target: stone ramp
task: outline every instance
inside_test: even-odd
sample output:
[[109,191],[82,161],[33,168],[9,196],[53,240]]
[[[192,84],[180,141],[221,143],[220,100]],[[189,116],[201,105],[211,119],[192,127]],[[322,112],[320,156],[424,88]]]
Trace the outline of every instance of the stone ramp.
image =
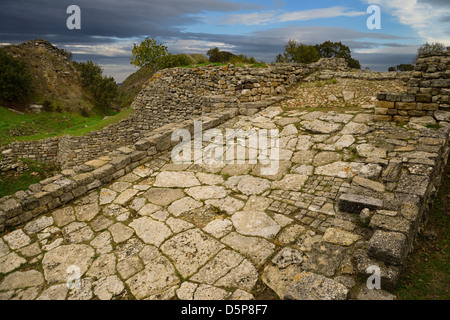
[[[70,300],[99,299],[195,299],[257,299],[260,295],[257,284],[261,281],[282,299],[342,299],[357,298],[348,292],[360,284],[360,278],[369,278],[367,268],[374,265],[380,267],[382,290],[391,290],[395,285],[404,261],[439,184],[439,177],[448,157],[448,131],[429,129],[414,130],[387,123],[361,122],[355,112],[284,111],[277,107],[270,107],[252,116],[242,115],[228,120],[215,128],[280,129],[280,160],[278,173],[270,176],[261,174],[261,164],[172,164],[169,151],[161,151],[120,178],[93,189],[87,194],[0,235],[0,299],[66,299]],[[384,292],[373,293],[363,289],[357,297],[392,297]],[[139,144],[144,149],[150,147],[143,141]],[[360,208],[368,208],[362,216]],[[76,281],[78,272],[81,283]]]

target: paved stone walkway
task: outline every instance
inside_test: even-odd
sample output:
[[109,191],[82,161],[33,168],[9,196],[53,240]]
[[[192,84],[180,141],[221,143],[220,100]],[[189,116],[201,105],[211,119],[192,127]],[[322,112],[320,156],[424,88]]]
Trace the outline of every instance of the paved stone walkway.
[[[370,234],[357,215],[338,211],[337,198],[355,186],[355,180],[368,195],[376,194],[389,202],[389,184],[379,183],[384,164],[401,153],[406,156],[414,152],[417,140],[413,133],[392,124],[373,124],[371,113],[303,111],[284,111],[278,107],[270,107],[253,116],[238,116],[218,128],[280,129],[280,169],[277,175],[267,176],[261,175],[261,164],[174,165],[168,153],[161,155],[111,184],[50,213],[37,218],[23,226],[0,237],[0,299],[207,299],[260,299],[260,287],[267,286],[281,298],[308,298],[312,287],[317,298],[345,299],[356,284],[358,270],[352,260],[355,251],[366,247]],[[81,286],[67,274],[69,267],[81,274]]]

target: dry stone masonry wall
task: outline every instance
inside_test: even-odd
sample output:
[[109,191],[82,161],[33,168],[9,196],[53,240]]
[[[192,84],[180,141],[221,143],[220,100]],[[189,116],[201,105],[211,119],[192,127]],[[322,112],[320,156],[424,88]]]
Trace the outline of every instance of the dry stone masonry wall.
[[378,101],[376,105],[375,118],[376,121],[385,121],[408,122],[412,119],[412,123],[433,125],[438,123],[442,126],[450,126],[450,72],[449,68],[450,64],[450,46],[445,52],[437,52],[420,55],[416,63],[415,69],[409,82],[409,90],[405,93],[382,93],[378,95]]
[[40,141],[26,142],[15,142],[7,146],[0,148],[0,171],[6,171],[17,168],[17,158],[26,158],[50,164],[57,164],[64,168],[70,168],[111,152],[119,147],[135,143],[151,131],[166,124],[191,119],[192,117],[229,108],[239,108],[241,113],[253,113],[279,100],[281,95],[292,85],[318,67],[326,67],[335,66],[329,62],[322,62],[316,66],[310,66],[302,64],[278,65],[262,68],[236,67],[232,65],[222,66],[207,66],[195,68],[177,68],[164,70],[154,76],[136,98],[132,106],[137,112],[121,122],[108,126],[102,130],[91,132],[84,136],[68,136]]

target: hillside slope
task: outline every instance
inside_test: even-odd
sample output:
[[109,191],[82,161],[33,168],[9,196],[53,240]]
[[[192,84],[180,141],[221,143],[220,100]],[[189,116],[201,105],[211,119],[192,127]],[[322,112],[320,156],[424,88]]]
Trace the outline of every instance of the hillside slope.
[[[35,104],[42,104],[46,100],[50,101],[55,107],[58,106],[65,110],[70,110],[74,111],[86,105],[90,105],[89,96],[82,87],[79,73],[76,70],[71,60],[71,53],[64,50],[59,49],[46,40],[38,39],[27,41],[18,45],[11,45],[2,47],[10,54],[14,57],[24,61],[33,78],[34,93],[29,102]],[[14,105],[17,110],[20,106]]]

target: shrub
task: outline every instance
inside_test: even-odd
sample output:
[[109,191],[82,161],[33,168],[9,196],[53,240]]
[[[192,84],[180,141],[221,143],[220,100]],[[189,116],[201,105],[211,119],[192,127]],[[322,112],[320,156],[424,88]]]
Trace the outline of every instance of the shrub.
[[169,55],[168,48],[162,44],[158,43],[154,38],[151,39],[147,37],[139,46],[135,44],[132,50],[131,64],[140,67],[147,65],[151,65],[155,73],[159,64],[163,65],[167,63],[165,60]]
[[0,100],[11,102],[25,102],[33,92],[33,82],[31,74],[28,71],[24,62],[13,57],[7,53],[5,49],[1,48],[0,49]]
[[84,107],[80,108],[80,115],[84,117],[89,117],[89,112],[87,108],[88,107]]
[[276,63],[304,63],[309,64],[318,61],[320,57],[318,52],[314,46],[298,43],[294,40],[290,40],[285,46],[283,54],[279,54],[276,58]]
[[53,108],[52,104],[49,100],[45,100],[43,103],[43,109],[41,109],[45,112],[53,112]]
[[87,87],[91,93],[94,99],[94,104],[104,113],[108,113],[114,104],[117,100],[118,96],[118,90],[117,85],[113,77],[107,77],[103,75],[103,71],[101,67],[91,61],[85,63],[81,62],[76,64],[76,68],[80,71],[81,79],[83,86]]

